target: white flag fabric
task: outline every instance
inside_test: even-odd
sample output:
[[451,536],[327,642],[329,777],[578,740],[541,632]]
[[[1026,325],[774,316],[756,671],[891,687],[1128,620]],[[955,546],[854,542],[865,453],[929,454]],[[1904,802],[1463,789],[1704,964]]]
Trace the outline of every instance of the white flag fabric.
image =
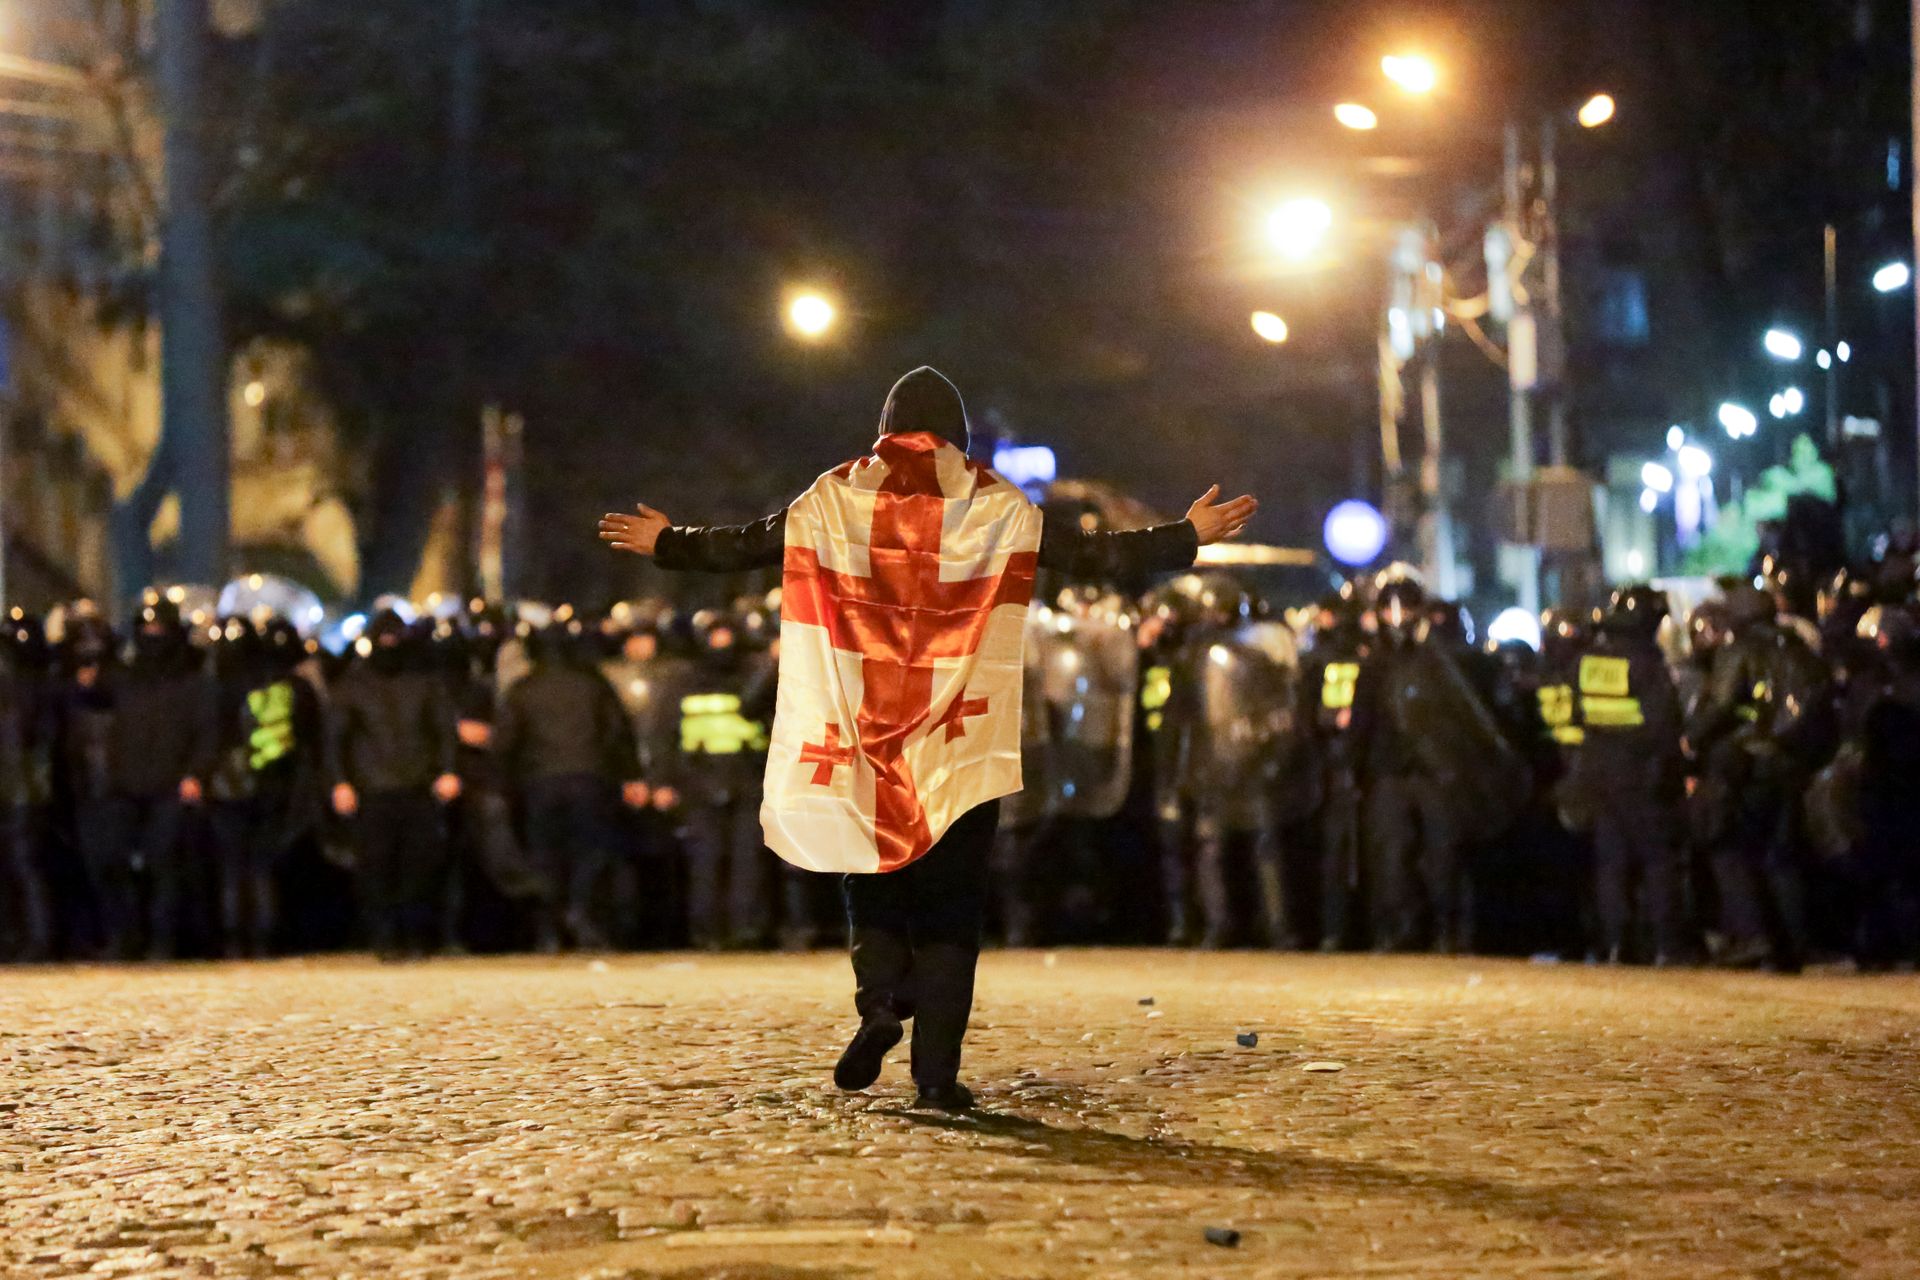
[[883,435],[871,453],[822,476],[787,512],[778,689],[761,816],[767,845],[786,862],[814,871],[870,873],[895,870],[924,855],[956,819],[980,803],[1019,791],[1023,639],[1042,531],[1042,513],[1018,489],[934,434]]

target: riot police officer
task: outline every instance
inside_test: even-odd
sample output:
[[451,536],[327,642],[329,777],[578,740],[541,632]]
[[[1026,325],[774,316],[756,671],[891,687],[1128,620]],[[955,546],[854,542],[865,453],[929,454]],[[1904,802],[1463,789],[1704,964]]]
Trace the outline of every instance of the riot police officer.
[[1879,658],[1860,678],[1872,691],[1859,699],[1860,715],[1851,735],[1859,748],[1857,839],[1850,860],[1860,904],[1853,951],[1861,969],[1883,969],[1920,960],[1920,857],[1913,836],[1920,828],[1920,789],[1914,786],[1913,765],[1920,756],[1920,618],[1912,604],[1870,606],[1858,623],[1859,640]]
[[103,805],[92,806],[79,834],[103,891],[102,905],[112,953],[124,959],[137,953],[142,938],[149,959],[170,959],[174,953],[183,903],[183,851],[188,813],[203,803],[205,781],[215,753],[216,694],[198,653],[191,644],[178,604],[163,593],[149,590],[136,620],[132,661],[107,683],[110,700],[108,727],[108,797]]
[[1318,855],[1316,885],[1319,908],[1318,933],[1320,951],[1333,952],[1354,945],[1357,922],[1364,917],[1367,888],[1361,838],[1362,770],[1353,725],[1354,703],[1361,672],[1372,655],[1363,624],[1364,609],[1350,581],[1337,593],[1322,600],[1317,608],[1312,650],[1303,668],[1300,690],[1320,799],[1317,829]]
[[0,959],[45,960],[52,953],[55,925],[50,887],[41,856],[51,784],[47,716],[49,654],[40,620],[17,607],[11,610],[0,633],[0,932]]
[[1797,631],[1777,623],[1774,597],[1757,587],[1741,585],[1727,592],[1731,637],[1716,654],[1701,704],[1688,722],[1687,741],[1700,763],[1700,782],[1710,816],[1709,851],[1729,944],[1721,962],[1737,967],[1764,966],[1792,973],[1802,966],[1808,945],[1806,892],[1799,840],[1799,800],[1814,766],[1830,751],[1833,724],[1827,671]]
[[540,949],[557,951],[563,932],[575,947],[598,950],[608,945],[607,925],[598,909],[613,850],[617,804],[643,808],[649,797],[640,776],[632,730],[616,692],[594,664],[595,655],[585,624],[576,616],[530,635],[531,670],[503,695],[495,738],[496,755],[505,780],[522,799],[530,848],[551,890],[538,923]]
[[436,918],[444,897],[447,851],[444,807],[458,800],[462,787],[455,769],[455,712],[444,681],[410,650],[410,626],[398,612],[389,607],[376,614],[354,647],[358,659],[333,688],[329,713],[329,771],[334,781],[332,801],[335,812],[354,821],[357,835],[357,878],[372,945],[384,959],[427,955],[439,941]]
[[680,738],[676,774],[682,800],[680,836],[688,861],[688,925],[692,942],[700,947],[751,946],[765,942],[769,923],[769,869],[760,831],[759,806],[767,744],[766,719],[772,711],[763,676],[748,662],[732,620],[716,609],[695,614],[692,626],[700,656],[689,689],[680,699]]
[[1681,711],[1674,685],[1655,638],[1669,610],[1664,592],[1639,584],[1615,592],[1594,646],[1579,659],[1579,721],[1584,731],[1577,776],[1593,820],[1597,902],[1605,958],[1615,964],[1629,956],[1637,888],[1655,964],[1677,959],[1681,942],[1676,925],[1678,859],[1675,845],[1682,772],[1680,745]]
[[224,619],[214,661],[218,703],[216,763],[208,784],[212,830],[220,861],[220,915],[224,948],[229,958],[264,956],[269,951],[277,916],[275,877],[283,856],[305,824],[299,809],[320,766],[320,709],[316,690],[294,671],[305,656],[296,631],[283,619],[273,619],[263,635],[243,616]]
[[698,680],[690,618],[657,604],[616,609],[609,628],[619,653],[601,667],[621,700],[631,724],[638,754],[639,775],[649,786],[649,807],[625,812],[621,820],[632,836],[626,843],[636,856],[615,866],[613,895],[618,917],[634,922],[629,936],[654,945],[673,945],[685,939],[684,883],[674,831],[681,806],[680,781],[681,704]]

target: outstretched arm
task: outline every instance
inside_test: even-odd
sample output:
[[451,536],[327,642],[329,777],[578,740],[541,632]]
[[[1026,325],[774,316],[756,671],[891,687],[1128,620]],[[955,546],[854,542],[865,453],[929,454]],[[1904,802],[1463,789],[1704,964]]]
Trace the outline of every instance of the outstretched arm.
[[1190,507],[1185,520],[1148,529],[1123,532],[1089,532],[1057,519],[1048,519],[1044,528],[1039,560],[1042,567],[1081,579],[1111,579],[1186,568],[1192,563],[1198,547],[1237,536],[1259,506],[1255,499],[1247,495],[1222,504],[1217,501],[1220,486],[1216,485]]
[[665,514],[641,504],[633,514],[608,513],[599,523],[599,538],[615,550],[654,558],[663,569],[723,573],[778,566],[784,559],[785,510],[753,523],[736,526],[690,527],[674,526]]

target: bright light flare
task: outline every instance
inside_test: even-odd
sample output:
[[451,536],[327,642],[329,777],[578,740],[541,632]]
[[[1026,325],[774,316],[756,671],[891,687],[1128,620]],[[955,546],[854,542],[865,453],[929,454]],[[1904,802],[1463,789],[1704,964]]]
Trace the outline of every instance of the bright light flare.
[[1849,343],[1842,341],[1836,345],[1835,354],[1841,363],[1846,363],[1850,361],[1852,349]]
[[1661,496],[1655,491],[1650,489],[1643,489],[1639,500],[1639,504],[1642,511],[1648,514],[1654,513],[1658,508]]
[[1768,354],[1782,361],[1796,361],[1800,359],[1804,349],[1801,340],[1791,332],[1776,328],[1766,330],[1763,341],[1764,347]]
[[787,326],[795,335],[808,340],[816,340],[825,336],[835,324],[838,314],[837,308],[827,297],[817,291],[801,291],[791,296],[786,309]]
[[1273,312],[1263,310],[1252,312],[1250,320],[1252,331],[1266,342],[1278,345],[1287,342],[1289,335],[1289,328],[1284,319]]
[[1373,110],[1362,104],[1356,103],[1342,103],[1334,106],[1333,113],[1337,122],[1346,128],[1357,131],[1370,131],[1378,127],[1378,116]]
[[1787,416],[1799,415],[1804,409],[1806,403],[1804,394],[1798,387],[1790,386],[1779,394]]
[[1644,487],[1662,494],[1671,492],[1674,484],[1673,474],[1667,467],[1657,462],[1649,461],[1643,465],[1642,478]]
[[[1744,406],[1731,402],[1720,404],[1717,414],[1718,420],[1730,438],[1737,439],[1754,435],[1758,427],[1758,420],[1755,414]],[[1684,460],[1689,449],[1700,452],[1695,446],[1688,445],[1681,448],[1678,452]],[[1685,474],[1684,462],[1681,473]]]
[[1489,625],[1487,633],[1488,640],[1495,644],[1520,643],[1537,652],[1541,648],[1542,634],[1539,621],[1530,611],[1516,607],[1510,607],[1497,615]]
[[1712,456],[1699,446],[1689,445],[1682,448],[1678,454],[1679,473],[1688,480],[1696,480],[1704,478],[1711,474],[1713,463]]
[[267,388],[264,382],[259,380],[252,380],[246,384],[243,394],[245,402],[249,407],[258,408],[264,404],[268,396]]
[[1686,430],[1677,424],[1669,428],[1666,438],[1667,446],[1670,451],[1676,451],[1686,443]]
[[1386,77],[1404,91],[1415,94],[1431,93],[1437,87],[1438,73],[1435,63],[1424,56],[1414,55],[1388,55],[1382,59],[1381,68]]
[[1905,261],[1894,261],[1877,268],[1872,277],[1873,288],[1880,293],[1891,293],[1907,287],[1912,277],[1911,269]]
[[1816,359],[1817,366],[1823,371],[1830,369],[1833,362],[1831,354],[1826,349],[1822,349],[1817,352]]
[[1613,119],[1616,112],[1616,102],[1612,96],[1604,93],[1598,93],[1581,106],[1577,114],[1578,123],[1583,127],[1590,129],[1601,127]]
[[1333,215],[1329,205],[1319,199],[1299,198],[1284,203],[1270,215],[1267,224],[1268,237],[1273,246],[1288,258],[1299,260],[1311,256],[1321,245],[1332,225]]

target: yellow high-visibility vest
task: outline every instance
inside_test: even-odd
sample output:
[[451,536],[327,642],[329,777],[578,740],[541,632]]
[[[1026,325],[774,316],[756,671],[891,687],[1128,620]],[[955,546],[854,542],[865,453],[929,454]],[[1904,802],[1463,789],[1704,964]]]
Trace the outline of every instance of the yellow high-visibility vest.
[[1584,740],[1584,730],[1575,721],[1575,701],[1572,687],[1566,684],[1544,685],[1536,691],[1542,720],[1548,729],[1551,739],[1562,746],[1579,746]]
[[748,749],[763,750],[768,746],[765,727],[741,714],[741,699],[733,693],[689,694],[681,700],[681,751],[687,754],[734,755]]
[[1360,668],[1359,663],[1337,662],[1328,664],[1324,671],[1321,695],[1322,707],[1327,710],[1338,711],[1350,709],[1353,705]]
[[1141,707],[1146,713],[1146,727],[1151,732],[1156,732],[1162,727],[1164,720],[1164,708],[1170,699],[1171,689],[1171,670],[1168,666],[1160,665],[1149,668],[1146,672],[1140,696]]
[[1596,655],[1582,657],[1580,668],[1581,712],[1587,727],[1614,729],[1642,727],[1645,722],[1640,702],[1631,692],[1630,663],[1626,658]]

